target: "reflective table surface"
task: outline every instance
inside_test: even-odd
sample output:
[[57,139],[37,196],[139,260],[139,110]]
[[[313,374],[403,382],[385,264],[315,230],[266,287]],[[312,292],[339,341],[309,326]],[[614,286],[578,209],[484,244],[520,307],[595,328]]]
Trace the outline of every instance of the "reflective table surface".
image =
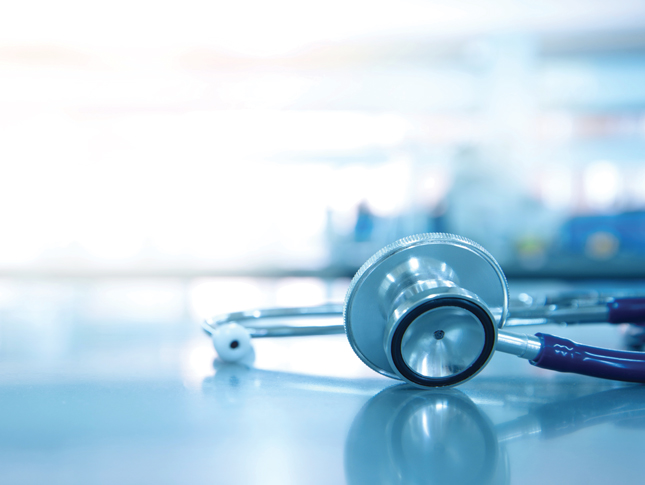
[[[498,353],[480,375],[458,388],[438,391],[414,389],[371,371],[355,356],[344,336],[256,340],[254,363],[225,364],[217,360],[210,340],[199,328],[199,314],[213,309],[244,310],[265,302],[260,294],[279,295],[281,282],[148,280],[0,280],[0,483],[15,484],[186,484],[444,484],[643,483],[641,459],[645,452],[645,387],[546,371],[510,355]],[[550,332],[593,345],[621,347],[621,329],[608,326],[542,327],[526,330]],[[511,283],[511,292],[551,290],[569,286],[557,283]],[[243,294],[236,302],[217,289],[246,287],[249,306],[225,308],[246,301]],[[311,304],[316,297],[296,292],[290,304]],[[345,282],[334,282],[324,296],[337,298]],[[310,282],[289,281],[288,288],[313,287]]]

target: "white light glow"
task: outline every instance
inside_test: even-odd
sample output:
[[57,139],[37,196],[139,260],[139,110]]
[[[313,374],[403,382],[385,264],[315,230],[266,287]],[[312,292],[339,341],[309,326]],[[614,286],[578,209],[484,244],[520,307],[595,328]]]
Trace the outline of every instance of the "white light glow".
[[539,185],[540,196],[545,206],[553,210],[567,210],[571,209],[574,202],[574,178],[572,169],[562,165],[545,166],[540,164],[539,173],[540,187]]
[[312,85],[312,80],[299,76],[271,73],[250,77],[244,77],[225,84],[220,91],[219,95],[222,100],[234,106],[251,109],[273,109],[286,107],[297,101]]
[[[8,264],[25,264],[39,257],[90,257],[97,261],[129,261],[152,254],[218,261],[227,266],[280,265],[270,260],[286,249],[293,264],[322,262],[325,253],[323,237],[327,221],[327,212],[337,175],[331,166],[321,163],[286,163],[266,159],[283,153],[337,153],[399,144],[407,134],[408,122],[396,115],[347,112],[246,111],[171,113],[129,113],[104,116],[72,116],[55,111],[25,117],[7,125],[0,148],[0,159],[4,160],[0,182],[0,204],[14,209],[0,214],[4,237],[0,241],[0,260]],[[364,193],[377,210],[393,212],[399,208],[407,176],[391,163],[371,173]],[[393,180],[396,190],[383,190]]]
[[200,339],[199,341],[189,342],[186,346],[182,353],[182,362],[181,360],[182,375],[184,386],[192,390],[200,390],[204,380],[208,376],[215,374],[212,363],[215,357],[215,352],[211,340]]
[[388,216],[392,216],[401,212],[406,205],[410,202],[409,187],[411,183],[411,168],[410,161],[404,158],[399,158],[382,165],[371,168],[365,181],[363,187],[365,196],[364,199],[368,205],[377,215]]
[[112,324],[132,325],[132,323],[157,325],[170,322],[174,323],[185,318],[185,304],[182,285],[172,280],[167,281],[154,279],[139,279],[133,280],[109,279],[95,283],[91,288],[87,289],[85,295],[84,310],[90,321],[103,322],[108,321]]
[[126,48],[130,47],[181,46],[206,45],[249,56],[268,57],[287,54],[317,43],[343,40],[359,36],[396,31],[419,30],[430,25],[447,32],[447,24],[481,22],[482,14],[488,10],[475,6],[469,10],[446,4],[429,4],[412,0],[404,0],[400,2],[356,0],[349,1],[333,0],[319,4],[303,4],[294,0],[278,0],[269,3],[256,0],[244,0],[233,2],[193,0],[161,3],[148,0],[116,0],[105,6],[74,0],[64,0],[54,5],[43,0],[32,0],[12,4],[4,8],[0,23],[0,40],[43,42],[62,45],[81,44],[95,48],[108,46]]
[[270,294],[255,280],[248,278],[203,278],[194,280],[189,290],[190,308],[191,314],[197,322],[223,313],[264,307],[273,305]]
[[453,175],[448,168],[441,166],[433,166],[423,170],[414,176],[413,183],[416,183],[416,189],[417,193],[415,202],[425,208],[434,208],[446,197],[453,183]]
[[616,165],[608,161],[599,161],[591,164],[585,169],[583,181],[584,185],[584,192],[587,203],[592,209],[599,210],[607,210],[616,204],[622,186],[621,173]]
[[288,54],[322,42],[335,42],[366,36],[430,32],[436,35],[460,35],[492,29],[507,29],[544,28],[575,23],[581,26],[603,24],[613,25],[631,21],[635,23],[643,17],[642,5],[631,0],[611,2],[547,1],[539,3],[540,15],[535,15],[537,5],[500,1],[483,3],[470,1],[457,3],[413,0],[331,0],[319,3],[304,3],[293,0],[275,0],[271,2],[256,0],[240,0],[236,2],[193,0],[160,3],[149,0],[114,0],[108,3],[86,2],[79,0],[62,0],[54,3],[43,0],[26,0],[19,2],[5,2],[0,20],[0,41],[13,42],[44,43],[99,48],[133,48],[208,46],[251,56],[268,57]]
[[283,306],[287,307],[296,306],[313,306],[327,303],[326,291],[326,287],[323,281],[317,278],[286,278],[279,281],[276,290],[276,302],[278,306]]
[[329,200],[330,207],[334,210],[340,212],[354,211],[357,206],[363,202],[367,203],[369,210],[380,216],[391,216],[400,212],[410,201],[410,196],[408,188],[411,181],[411,168],[410,161],[405,158],[395,158],[386,163],[365,165],[355,164],[342,167],[337,169],[331,183],[336,189],[334,198]]

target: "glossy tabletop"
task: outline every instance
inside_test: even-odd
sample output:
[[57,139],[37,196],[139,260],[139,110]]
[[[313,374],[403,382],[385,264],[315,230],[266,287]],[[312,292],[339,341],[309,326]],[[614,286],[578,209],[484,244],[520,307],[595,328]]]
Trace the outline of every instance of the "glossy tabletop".
[[[353,353],[344,336],[306,337],[256,340],[253,364],[224,364],[218,359],[193,310],[194,283],[176,280],[0,280],[0,483],[15,484],[187,484],[443,484],[644,483],[641,459],[645,452],[645,387],[545,371],[513,356],[498,353],[480,375],[458,388],[438,391],[414,389],[369,370]],[[621,347],[620,328],[605,326],[541,327],[526,330],[550,332],[593,345]],[[562,285],[511,282],[511,291],[559,289]]]

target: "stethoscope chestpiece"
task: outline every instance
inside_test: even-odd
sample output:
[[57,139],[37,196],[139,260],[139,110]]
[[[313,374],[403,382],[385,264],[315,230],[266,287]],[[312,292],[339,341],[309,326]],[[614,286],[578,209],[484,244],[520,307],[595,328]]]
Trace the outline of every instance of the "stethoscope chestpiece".
[[476,375],[488,362],[494,351],[497,338],[497,329],[503,327],[508,311],[508,289],[505,277],[499,265],[491,255],[479,245],[463,237],[440,233],[418,235],[402,239],[382,249],[362,266],[350,284],[343,311],[346,334],[353,349],[367,365],[381,374],[401,379],[420,387],[445,387],[459,384]]

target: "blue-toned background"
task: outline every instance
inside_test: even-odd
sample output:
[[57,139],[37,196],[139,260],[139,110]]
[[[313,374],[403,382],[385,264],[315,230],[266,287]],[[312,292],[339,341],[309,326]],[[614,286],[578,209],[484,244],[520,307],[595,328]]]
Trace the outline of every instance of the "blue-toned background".
[[448,231],[470,237],[489,249],[511,275],[641,275],[644,265],[641,215],[645,207],[645,14],[642,2],[439,2],[433,1],[300,3],[287,0],[265,2],[114,2],[102,6],[69,0],[52,4],[35,0],[1,8],[0,33],[0,275],[99,275],[320,274],[350,275],[373,251],[398,238],[415,232]]

